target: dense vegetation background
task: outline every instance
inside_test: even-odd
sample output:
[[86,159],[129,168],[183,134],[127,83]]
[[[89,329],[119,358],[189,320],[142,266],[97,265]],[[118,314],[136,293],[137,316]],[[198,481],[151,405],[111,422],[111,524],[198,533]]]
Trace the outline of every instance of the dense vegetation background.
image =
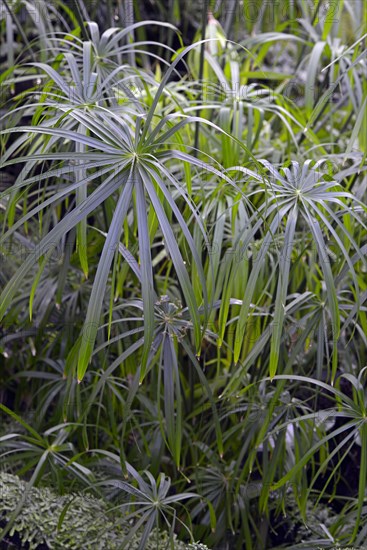
[[[88,1],[0,0],[1,34],[1,150],[0,219],[1,410],[0,459],[1,463],[0,526],[6,542],[18,531],[19,539],[69,548],[163,548],[199,540],[215,549],[334,548],[340,545],[363,546],[367,536],[367,402],[365,389],[367,358],[367,247],[366,208],[367,101],[366,6],[363,0],[195,1]],[[59,493],[51,529],[35,527],[28,497],[52,500]],[[88,517],[91,528],[89,543],[80,538]],[[97,524],[112,534],[94,539]],[[24,485],[8,474],[17,474],[28,483]],[[77,491],[88,499],[81,505]]]

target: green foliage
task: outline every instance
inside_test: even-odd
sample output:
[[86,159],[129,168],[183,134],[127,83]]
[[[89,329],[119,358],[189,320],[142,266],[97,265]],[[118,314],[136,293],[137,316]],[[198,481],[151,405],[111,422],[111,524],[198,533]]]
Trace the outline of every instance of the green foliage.
[[[27,478],[27,490],[15,505],[2,537],[25,515],[28,495],[39,485],[48,484],[62,494],[87,489],[127,518],[121,544],[145,548],[156,534],[167,529],[169,541],[201,540],[211,546],[250,550],[278,546],[277,531],[284,533],[284,513],[314,527],[304,536],[313,548],[362,543],[367,534],[366,511],[367,448],[365,379],[367,358],[366,29],[362,0],[333,2],[283,1],[277,11],[267,2],[202,2],[202,13],[189,1],[152,3],[111,2],[60,4],[1,0],[0,35],[4,37],[1,126],[0,250],[2,261],[0,284],[2,413],[13,422],[0,437],[1,465]],[[303,544],[293,530],[285,545]],[[63,525],[74,519],[66,513]]]
[[[75,550],[83,548],[88,549],[106,549],[111,550],[121,548],[125,536],[129,529],[125,518],[115,513],[111,514],[105,501],[86,494],[72,493],[62,496],[58,496],[47,487],[33,488],[29,491],[23,508],[9,534],[11,538],[17,533],[22,544],[28,543],[30,550],[35,549],[42,544],[46,544],[48,548],[61,548]],[[26,489],[26,483],[16,476],[2,472],[0,476],[0,514],[1,522],[6,522],[14,509],[16,504],[22,497]],[[168,548],[170,543],[169,536],[165,532],[160,533],[153,531],[150,535],[145,548],[151,550]],[[206,545],[193,543],[187,545],[175,539],[174,544],[174,550],[206,550]],[[129,542],[129,549],[134,550],[139,549],[140,539],[138,532]]]

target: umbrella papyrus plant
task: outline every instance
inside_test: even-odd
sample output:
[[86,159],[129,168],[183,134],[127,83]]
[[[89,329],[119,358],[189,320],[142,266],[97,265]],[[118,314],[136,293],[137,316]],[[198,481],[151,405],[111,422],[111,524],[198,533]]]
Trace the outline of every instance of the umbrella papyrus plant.
[[[4,135],[20,132],[21,136],[8,150],[2,162],[2,167],[21,162],[25,165],[15,187],[3,194],[4,198],[37,183],[40,187],[39,202],[6,230],[1,238],[1,244],[31,218],[68,201],[66,211],[40,239],[37,247],[10,279],[1,295],[0,317],[4,317],[25,275],[40,262],[31,295],[30,306],[40,277],[48,259],[63,236],[76,227],[79,244],[87,243],[85,220],[109,202],[110,214],[105,240],[95,274],[85,319],[84,328],[69,355],[77,366],[77,377],[81,382],[91,358],[111,268],[121,236],[125,232],[125,242],[130,243],[126,232],[133,227],[138,236],[139,258],[141,269],[141,290],[144,303],[144,345],[141,374],[143,379],[153,337],[155,293],[151,251],[151,244],[159,230],[178,279],[184,300],[189,310],[193,325],[195,348],[199,354],[202,331],[199,307],[204,305],[204,319],[209,304],[201,258],[191,234],[190,224],[192,219],[200,229],[206,242],[206,234],[198,212],[185,186],[170,169],[170,163],[180,161],[182,174],[187,173],[186,167],[191,165],[206,169],[217,177],[232,183],[229,177],[212,166],[185,151],[182,134],[186,126],[196,122],[198,118],[176,113],[157,119],[155,112],[167,81],[178,62],[192,46],[190,46],[177,57],[160,84],[156,86],[154,99],[149,107],[144,105],[144,118],[133,102],[128,113],[125,105],[120,109],[99,105],[97,95],[89,98],[88,109],[82,102],[82,93],[78,105],[63,102],[53,104],[52,116],[38,122],[38,126],[22,126],[4,130]],[[191,261],[196,268],[201,291],[194,290],[180,246],[182,239],[190,253]],[[84,82],[74,58],[68,55],[67,64],[78,89]],[[41,184],[61,179],[61,183],[53,187],[49,197],[45,194]],[[84,46],[84,68],[90,78],[89,59],[91,47]],[[62,92],[64,84],[52,68],[45,71],[55,80]],[[84,251],[80,255],[82,269],[87,272],[88,264]],[[47,165],[47,169],[35,176],[31,172],[36,167]],[[172,227],[173,219],[180,232],[179,240]],[[23,155],[11,158],[19,149]],[[185,219],[181,205],[190,216]],[[69,180],[70,170],[77,176]],[[215,126],[208,121],[201,120],[204,124]],[[131,261],[126,251],[126,262]],[[26,144],[30,151],[23,151]]]
[[[359,299],[360,283],[356,274],[351,250],[356,254],[361,262],[366,263],[366,258],[355,238],[348,229],[349,222],[365,227],[363,219],[365,208],[361,202],[337,182],[324,173],[322,169],[323,160],[319,161],[312,166],[312,161],[306,161],[302,166],[293,160],[290,167],[279,170],[266,160],[259,160],[270,175],[256,176],[257,185],[252,195],[263,193],[264,199],[238,237],[237,248],[242,251],[241,258],[245,253],[259,230],[262,236],[257,254],[253,260],[237,322],[234,349],[234,362],[238,362],[240,358],[245,328],[251,316],[252,304],[259,274],[264,265],[269,249],[276,237],[281,236],[283,241],[279,245],[276,292],[272,322],[269,370],[271,378],[275,375],[278,366],[290,272],[293,261],[303,261],[303,256],[295,253],[300,243],[304,242],[305,248],[316,252],[317,264],[309,267],[315,270],[324,281],[333,335],[333,363],[332,378],[334,378],[337,364],[337,343],[340,332],[340,317],[335,279],[346,264],[353,282],[357,303]],[[330,238],[333,242],[333,252],[337,259],[333,264],[330,249]],[[245,168],[235,167],[235,169],[248,175],[249,171]],[[235,258],[233,269],[237,269],[240,264]]]

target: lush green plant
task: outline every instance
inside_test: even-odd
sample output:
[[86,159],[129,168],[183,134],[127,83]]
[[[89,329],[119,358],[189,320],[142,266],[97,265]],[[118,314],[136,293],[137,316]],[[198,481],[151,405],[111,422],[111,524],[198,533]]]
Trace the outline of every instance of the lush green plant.
[[[94,549],[98,548],[115,549],[121,548],[129,526],[125,518],[111,514],[106,505],[105,501],[88,495],[72,493],[59,497],[48,488],[33,488],[28,492],[23,511],[18,517],[10,532],[9,545],[17,534],[22,544],[28,544],[30,549],[37,549],[42,543],[51,548],[78,549],[83,548]],[[15,503],[20,500],[27,489],[26,484],[16,476],[1,472],[0,477],[0,492],[1,496],[0,511],[1,524],[6,522],[13,512]],[[166,532],[153,531],[147,541],[145,546],[147,550],[168,548],[170,544],[170,538]],[[174,537],[174,550],[205,550],[207,546],[196,543],[184,544]],[[138,532],[129,541],[129,548],[138,550],[141,543],[141,538]]]
[[[28,478],[27,490],[14,506],[3,536],[13,528],[34,485],[50,484],[62,493],[84,489],[110,501],[117,514],[128,513],[129,529],[116,535],[124,546],[136,543],[143,549],[165,528],[171,541],[199,539],[215,548],[271,548],[281,544],[275,532],[285,533],[285,513],[297,522],[312,523],[311,533],[284,537],[290,548],[362,544],[366,533],[366,454],[364,369],[367,359],[367,260],[366,140],[367,130],[366,31],[362,2],[283,2],[279,13],[260,2],[202,3],[202,13],[191,14],[189,3],[174,2],[172,18],[164,1],[153,15],[143,2],[92,5],[76,0],[73,10],[63,4],[48,13],[44,4],[2,2],[1,29],[8,50],[0,62],[10,66],[2,75],[0,221],[2,263],[0,304],[3,402],[1,410],[13,423],[0,438],[2,465]],[[322,510],[328,524],[317,525],[317,510]],[[181,25],[182,37],[173,24]]]

